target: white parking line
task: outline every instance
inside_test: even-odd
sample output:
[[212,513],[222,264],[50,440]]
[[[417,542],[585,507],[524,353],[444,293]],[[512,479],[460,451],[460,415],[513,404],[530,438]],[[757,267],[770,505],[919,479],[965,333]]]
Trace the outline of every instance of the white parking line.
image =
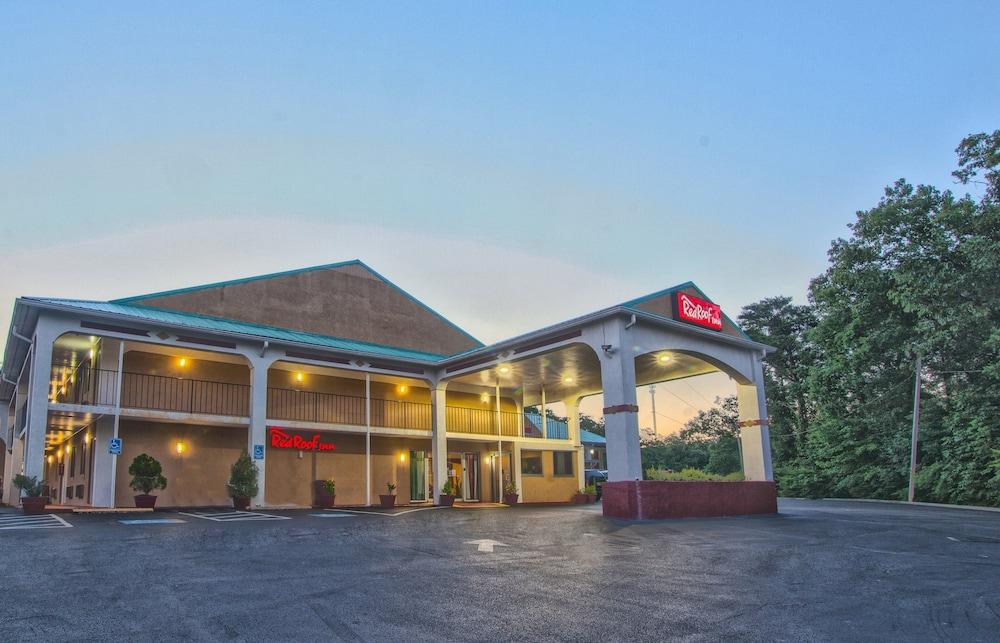
[[155,518],[153,519],[135,519],[119,520],[118,522],[125,525],[161,524],[181,524],[187,522],[184,520],[172,518]]
[[336,512],[344,512],[353,514],[368,515],[376,515],[386,517],[396,517],[415,512],[439,509],[446,508],[441,506],[434,506],[430,507],[420,507],[392,513],[385,513],[374,510],[362,510],[340,509],[336,508],[330,509],[326,509],[323,511]]
[[204,512],[200,513],[192,512],[178,512],[179,514],[201,519],[219,522],[252,521],[277,520],[285,520],[291,518],[288,516],[282,516],[246,511],[230,511],[228,512]]
[[56,514],[32,515],[14,515],[6,515],[0,516],[0,530],[33,529],[69,528],[74,526]]
[[338,513],[326,513],[322,514],[315,513],[311,514],[308,514],[312,517],[321,518],[344,518],[355,517],[354,515]]

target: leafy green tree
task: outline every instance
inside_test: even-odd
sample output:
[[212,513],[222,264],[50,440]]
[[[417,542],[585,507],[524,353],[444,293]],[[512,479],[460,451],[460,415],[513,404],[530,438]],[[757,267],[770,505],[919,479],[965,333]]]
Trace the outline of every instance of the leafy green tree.
[[1000,132],[970,136],[958,148],[960,170],[954,175],[965,184],[984,175],[984,196],[979,200],[923,185],[915,187],[901,180],[888,188],[878,206],[858,213],[849,239],[835,240],[829,252],[830,268],[811,283],[810,293],[819,322],[808,335],[821,357],[808,373],[809,390],[817,411],[807,438],[807,450],[834,494],[857,497],[903,498],[907,482],[914,357],[920,355],[924,364],[920,488],[921,499],[952,502],[1000,504],[995,454],[1000,438],[996,403],[1000,396],[1000,329],[1000,214],[997,203]]

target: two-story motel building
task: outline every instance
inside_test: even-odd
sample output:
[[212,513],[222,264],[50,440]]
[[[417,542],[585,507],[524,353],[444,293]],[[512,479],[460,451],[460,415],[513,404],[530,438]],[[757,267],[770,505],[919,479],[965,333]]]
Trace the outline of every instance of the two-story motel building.
[[[749,481],[772,479],[761,362],[768,347],[751,341],[691,282],[486,346],[358,260],[110,301],[22,297],[16,301],[0,378],[0,437],[3,441],[3,500],[17,503],[11,477],[20,472],[47,480],[52,504],[92,507],[133,506],[127,467],[143,451],[160,460],[169,483],[159,494],[158,507],[227,505],[226,483],[230,466],[245,449],[259,464],[260,493],[252,502],[260,507],[310,506],[315,481],[334,477],[338,505],[370,505],[391,481],[401,502],[436,502],[444,479],[451,479],[463,501],[499,501],[504,480],[513,480],[524,502],[564,502],[583,484],[585,452],[581,442],[578,407],[581,397],[603,393],[609,480],[634,480],[642,478],[635,387],[722,370],[735,379],[741,419],[744,474]],[[545,407],[561,401],[569,422],[546,420]],[[120,438],[122,455],[111,455],[109,444]]]

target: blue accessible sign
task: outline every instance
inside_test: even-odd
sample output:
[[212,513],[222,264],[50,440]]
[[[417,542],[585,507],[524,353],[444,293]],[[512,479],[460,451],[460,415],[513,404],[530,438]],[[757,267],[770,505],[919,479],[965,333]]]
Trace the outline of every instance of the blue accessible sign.
[[264,460],[264,445],[260,444],[253,444],[253,458],[256,460]]
[[112,455],[121,455],[122,451],[122,446],[123,442],[121,438],[112,438],[109,443],[109,453]]

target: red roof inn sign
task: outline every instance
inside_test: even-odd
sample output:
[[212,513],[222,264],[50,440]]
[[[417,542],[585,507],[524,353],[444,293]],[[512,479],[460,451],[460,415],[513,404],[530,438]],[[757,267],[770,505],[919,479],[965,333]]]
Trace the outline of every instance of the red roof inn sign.
[[275,427],[270,427],[271,436],[270,445],[272,448],[283,449],[290,449],[304,451],[318,451],[322,452],[335,450],[335,444],[331,442],[320,442],[320,434],[314,434],[311,440],[308,440],[299,435],[285,433],[282,429]]
[[692,296],[682,292],[678,292],[676,302],[676,313],[679,320],[717,330],[722,330],[722,314],[720,306],[709,301]]

